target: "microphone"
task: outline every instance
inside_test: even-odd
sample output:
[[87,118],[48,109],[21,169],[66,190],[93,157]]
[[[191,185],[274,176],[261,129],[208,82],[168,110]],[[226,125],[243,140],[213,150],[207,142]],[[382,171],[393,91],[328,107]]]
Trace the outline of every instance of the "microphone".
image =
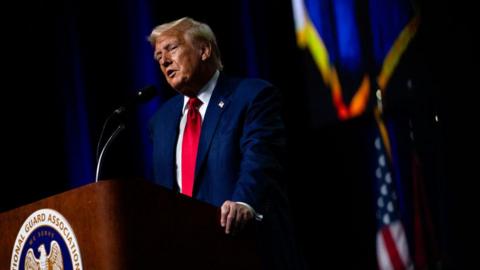
[[137,91],[134,97],[130,99],[129,100],[126,104],[118,108],[114,111],[115,114],[120,115],[124,113],[130,108],[136,105],[150,101],[153,97],[157,96],[157,92],[155,87],[153,85],[149,85]]
[[[95,183],[99,181],[100,171],[103,160],[104,153],[121,131],[125,129],[125,124],[121,120],[119,116],[123,114],[131,108],[138,104],[147,102],[157,95],[156,89],[153,85],[149,85],[137,91],[134,97],[130,99],[126,104],[118,108],[111,113],[106,119],[103,125],[98,142],[97,147],[96,155],[97,159],[97,163]],[[119,122],[113,133],[111,134],[104,145],[100,150],[100,146],[104,136],[106,128],[108,124],[115,117]]]

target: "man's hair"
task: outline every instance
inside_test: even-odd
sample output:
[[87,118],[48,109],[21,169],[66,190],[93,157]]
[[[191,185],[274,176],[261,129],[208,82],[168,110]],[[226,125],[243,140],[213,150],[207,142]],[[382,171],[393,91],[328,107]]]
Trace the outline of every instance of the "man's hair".
[[212,59],[218,69],[221,70],[223,69],[223,65],[221,60],[220,53],[216,40],[216,38],[213,32],[210,27],[206,24],[192,19],[188,17],[183,17],[183,18],[170,22],[162,24],[154,28],[148,38],[148,40],[152,46],[154,46],[157,38],[163,34],[168,31],[177,31],[184,34],[187,37],[191,38],[192,41],[203,41],[208,43],[212,48]]

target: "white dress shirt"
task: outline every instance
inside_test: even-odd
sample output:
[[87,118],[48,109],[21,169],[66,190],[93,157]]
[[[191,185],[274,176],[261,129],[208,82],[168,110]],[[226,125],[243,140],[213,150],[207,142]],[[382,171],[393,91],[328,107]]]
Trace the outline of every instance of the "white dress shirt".
[[[181,166],[182,148],[183,136],[186,124],[188,112],[187,101],[188,103],[189,97],[184,95],[184,102],[182,111],[182,115],[179,128],[179,135],[177,140],[176,151],[176,170],[177,182],[180,193],[182,189],[182,173]],[[207,83],[199,92],[197,97],[202,103],[199,109],[200,115],[201,115],[202,123],[214,88],[215,88],[219,75],[218,69]]]

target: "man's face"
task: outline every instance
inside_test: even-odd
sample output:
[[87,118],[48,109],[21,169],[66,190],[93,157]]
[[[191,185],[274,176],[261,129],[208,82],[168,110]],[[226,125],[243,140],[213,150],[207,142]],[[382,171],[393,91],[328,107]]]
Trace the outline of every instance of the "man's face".
[[181,93],[187,95],[194,95],[201,85],[199,85],[198,78],[201,72],[202,54],[202,50],[199,46],[195,46],[192,41],[184,37],[184,35],[178,32],[171,31],[165,33],[156,40],[155,47],[155,58],[159,64],[162,72],[170,86]]

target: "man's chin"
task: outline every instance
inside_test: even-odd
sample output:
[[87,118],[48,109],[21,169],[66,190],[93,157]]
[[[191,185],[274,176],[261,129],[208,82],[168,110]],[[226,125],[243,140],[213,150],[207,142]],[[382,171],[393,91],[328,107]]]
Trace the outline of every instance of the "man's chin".
[[196,95],[196,92],[191,88],[193,87],[189,87],[188,83],[184,80],[179,80],[181,79],[176,80],[174,79],[172,80],[168,80],[169,85],[175,90],[180,93],[187,96],[192,96]]
[[169,82],[169,84],[173,89],[182,94],[187,95],[184,85],[185,84],[183,84],[179,82]]
[[180,91],[178,90],[182,87],[181,86],[180,87],[181,83],[174,79],[170,79],[172,80],[167,80],[168,84],[174,89],[178,91]]

